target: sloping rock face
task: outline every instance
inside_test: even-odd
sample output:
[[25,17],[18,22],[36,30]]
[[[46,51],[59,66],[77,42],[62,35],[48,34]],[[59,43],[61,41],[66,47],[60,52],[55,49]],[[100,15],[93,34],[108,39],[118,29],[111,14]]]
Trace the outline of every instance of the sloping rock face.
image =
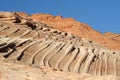
[[112,32],[106,32],[104,35],[116,41],[120,42],[120,34],[110,33]]
[[[91,40],[85,38],[79,37],[70,33],[66,32],[56,29],[52,28],[45,24],[39,21],[34,21],[32,20],[17,14],[18,13],[10,12],[1,12],[0,15],[1,16],[0,21],[0,59],[4,61],[0,61],[0,77],[3,76],[2,78],[6,80],[10,80],[15,79],[13,80],[18,80],[18,77],[17,79],[13,77],[17,74],[19,75],[21,74],[20,80],[39,80],[40,78],[44,80],[49,80],[50,77],[53,77],[53,80],[59,78],[63,80],[72,79],[74,76],[73,80],[99,80],[100,78],[111,80],[119,79],[120,75],[120,53],[119,51],[111,50],[108,49],[99,45]],[[50,67],[46,69],[53,68],[59,71],[59,69],[61,73],[57,74],[52,70],[43,72],[46,74],[40,73],[43,71],[39,68],[43,66],[44,68],[48,67]],[[66,77],[67,75],[72,76],[72,77]],[[30,67],[23,68],[29,65]],[[6,63],[4,60],[8,61],[10,61]],[[16,66],[11,66],[14,64]],[[86,74],[87,75],[82,75],[82,74]],[[23,67],[19,66],[23,65]],[[20,63],[22,64],[17,64]],[[27,69],[30,68],[29,70]],[[23,78],[26,77],[28,78]]]
[[40,21],[54,28],[64,31],[69,32],[75,35],[86,38],[90,39],[110,49],[120,50],[120,42],[114,40],[108,37],[107,37],[99,32],[96,31],[89,26],[80,22],[73,20],[75,19],[69,18],[62,18],[62,16],[57,16],[55,17],[51,15],[47,14],[32,14],[34,15],[30,16],[30,18],[35,20]]
[[43,67],[33,67],[29,65],[25,65],[24,63],[18,62],[15,63],[14,61],[3,59],[1,61],[1,57],[0,60],[0,80],[120,80],[120,78],[118,78],[115,76],[110,75],[106,76],[95,76],[93,77],[92,75],[88,74],[80,74],[80,75],[75,73],[65,72],[63,72],[53,68]]

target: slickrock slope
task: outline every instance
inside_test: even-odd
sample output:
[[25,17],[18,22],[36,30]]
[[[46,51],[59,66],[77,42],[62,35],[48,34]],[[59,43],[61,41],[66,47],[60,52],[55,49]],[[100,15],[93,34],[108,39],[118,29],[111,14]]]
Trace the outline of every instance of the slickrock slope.
[[21,62],[17,62],[15,63],[14,61],[3,59],[5,58],[0,58],[0,80],[119,80],[120,78],[116,78],[116,76],[109,75],[107,76],[95,76],[93,77],[92,75],[88,74],[81,74],[81,75],[74,73],[67,72],[63,72],[53,68],[43,67],[33,67],[29,65],[25,65],[25,64]]
[[[18,78],[21,80],[48,80],[52,78],[54,80],[62,79],[63,80],[73,79],[74,80],[96,80],[103,79],[113,80],[117,79],[119,80],[120,74],[120,53],[119,51],[111,50],[108,49],[99,45],[91,40],[85,38],[79,37],[70,33],[66,32],[56,29],[52,28],[45,24],[39,21],[32,20],[27,18],[23,15],[18,15],[17,13],[11,12],[13,13],[7,12],[1,12],[0,15],[0,61],[1,59],[0,66],[0,78],[2,75],[2,79],[8,80],[18,80]],[[44,70],[39,67],[47,68],[48,71],[42,71]],[[22,74],[16,79],[14,76]],[[52,68],[53,68],[59,72],[60,73],[56,73]],[[5,61],[10,61],[6,63]]]
[[106,36],[118,42],[120,42],[120,34],[110,33],[112,32],[108,32],[104,34]]
[[29,18],[30,15],[24,12],[14,12],[21,17],[25,18]]
[[37,20],[42,22],[54,28],[58,28],[57,29],[72,33],[78,36],[90,39],[104,46],[109,48],[110,49],[120,50],[120,42],[114,40],[108,37],[107,37],[99,32],[98,32],[94,30],[89,26],[80,22],[73,20],[75,19],[69,18],[62,18],[61,16],[57,16],[55,17],[51,15],[47,14],[33,14],[33,15],[29,17],[32,19]]

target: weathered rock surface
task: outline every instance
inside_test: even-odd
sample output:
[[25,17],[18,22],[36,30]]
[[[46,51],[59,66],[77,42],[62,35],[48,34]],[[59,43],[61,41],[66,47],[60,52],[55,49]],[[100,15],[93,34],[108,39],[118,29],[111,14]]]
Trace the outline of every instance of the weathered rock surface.
[[120,78],[115,76],[110,75],[102,76],[95,76],[93,77],[92,75],[88,74],[79,74],[67,72],[63,72],[57,69],[45,67],[33,67],[29,65],[25,65],[25,64],[21,62],[15,62],[17,63],[13,62],[15,61],[7,60],[3,58],[1,59],[0,57],[0,80],[119,80]]
[[120,34],[110,33],[112,32],[106,32],[104,35],[116,41],[120,42]]
[[33,14],[33,15],[29,17],[34,20],[40,21],[54,28],[68,32],[72,33],[73,34],[81,37],[90,39],[104,46],[110,48],[108,49],[113,49],[120,50],[120,42],[117,41],[105,36],[106,35],[101,34],[100,32],[96,31],[89,26],[80,22],[73,20],[75,19],[69,18],[62,18],[62,16],[57,16],[55,17],[51,15],[47,14]]
[[[0,66],[0,78],[2,75],[2,79],[9,80],[19,80],[17,79],[24,80],[43,80],[47,80],[51,79],[55,80],[59,79],[66,80],[70,79],[77,80],[97,80],[101,79],[106,80],[106,79],[111,80],[119,80],[120,74],[120,51],[110,50],[98,44],[91,40],[73,35],[73,34],[56,29],[52,28],[41,22],[31,20],[31,19],[26,18],[27,14],[26,16],[18,15],[17,13],[11,12],[13,13],[7,12],[3,12],[1,13],[0,14],[0,50],[0,61],[1,59]],[[41,67],[45,66],[43,67],[50,70],[43,72],[43,70],[39,68]],[[51,68],[57,69],[59,73],[57,73],[53,70]],[[17,77],[19,78],[16,78],[17,74],[20,75],[20,74],[22,75]],[[4,61],[8,61],[7,63]],[[58,19],[60,18],[59,16]]]

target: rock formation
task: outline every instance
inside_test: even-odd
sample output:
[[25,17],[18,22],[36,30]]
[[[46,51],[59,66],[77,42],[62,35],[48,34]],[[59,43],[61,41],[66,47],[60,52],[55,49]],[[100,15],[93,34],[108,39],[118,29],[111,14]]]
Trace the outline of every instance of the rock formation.
[[19,62],[15,63],[14,61],[3,59],[0,58],[0,80],[120,80],[120,78],[116,78],[116,76],[109,75],[107,76],[95,76],[93,77],[92,75],[88,74],[80,74],[80,75],[75,73],[65,72],[63,72],[53,68],[43,67],[33,67],[29,65],[24,65],[23,63]]
[[[89,39],[84,38],[80,37],[68,32],[62,31],[60,30],[62,29],[55,29],[46,24],[42,22],[33,20],[28,18],[28,15],[24,16],[25,15],[19,15],[22,13],[8,12],[1,12],[0,15],[0,56],[1,61],[3,60],[3,64],[2,62],[0,62],[0,76],[2,71],[2,73],[6,71],[6,73],[11,71],[11,75],[9,74],[11,76],[13,77],[15,75],[12,71],[16,68],[21,70],[18,70],[18,74],[23,73],[22,76],[28,76],[24,73],[29,73],[30,79],[23,79],[24,78],[19,76],[19,78],[24,80],[35,80],[42,75],[44,74],[42,73],[37,72],[37,69],[41,72],[42,69],[38,69],[43,66],[45,68],[50,69],[52,68],[66,75],[70,74],[73,77],[78,76],[72,80],[96,80],[100,78],[102,78],[106,79],[111,78],[110,80],[115,79],[113,80],[117,79],[119,80],[120,74],[120,51],[113,50],[109,50],[109,49],[100,45]],[[42,78],[46,78],[42,80],[49,80],[50,74],[50,73],[54,75],[55,79],[57,75],[55,74],[53,70],[46,72],[45,70],[45,73],[47,74],[43,75],[49,78],[41,77]],[[27,71],[24,67],[24,66],[29,66],[30,70]],[[6,64],[8,63],[4,62],[4,60],[9,61],[8,64],[12,66],[7,66]],[[35,69],[34,73],[35,77],[33,75],[31,71]],[[6,78],[8,74],[6,75],[2,74],[5,78],[4,79],[7,80]],[[13,79],[17,80],[18,79],[14,78],[9,77],[8,79]],[[60,19],[62,20],[60,16],[55,19]],[[20,64],[23,65],[23,67],[19,68]],[[5,70],[10,67],[10,71]],[[63,77],[65,75],[59,75],[59,77]],[[85,77],[87,76],[87,78],[86,79],[81,77],[81,76]],[[66,80],[69,78],[67,77],[62,80]],[[13,63],[14,63],[15,67],[12,67]],[[68,19],[72,21],[74,20],[72,19]],[[90,27],[88,30],[92,30]],[[82,74],[86,74],[86,76],[82,75]],[[17,68],[16,64],[17,65],[19,66]]]
[[34,14],[30,16],[30,18],[35,20],[40,21],[54,28],[59,29],[63,31],[69,32],[73,34],[81,37],[86,38],[93,40],[93,41],[98,43],[104,46],[109,48],[110,49],[120,50],[120,42],[114,40],[108,37],[107,37],[99,32],[93,29],[89,26],[85,24],[74,20],[75,19],[69,18],[62,18],[61,16],[57,16],[55,17],[51,15],[47,14]]
[[106,32],[105,35],[106,36],[118,42],[120,42],[120,34],[110,33],[112,32]]

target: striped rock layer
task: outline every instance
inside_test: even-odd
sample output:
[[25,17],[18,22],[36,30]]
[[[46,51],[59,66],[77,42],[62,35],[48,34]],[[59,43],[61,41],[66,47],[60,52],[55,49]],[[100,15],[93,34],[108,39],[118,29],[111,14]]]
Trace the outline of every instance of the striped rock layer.
[[120,76],[120,52],[118,51],[110,50],[104,47],[103,47],[96,43],[88,39],[78,37],[70,33],[64,32],[50,27],[45,24],[27,19],[25,19],[14,13],[6,12],[1,12],[0,15],[0,56],[2,56],[5,58],[17,61],[20,61],[26,64],[28,64],[39,67],[40,66],[46,66],[60,69],[61,70],[66,72],[83,73],[88,73],[94,75],[111,75]]

